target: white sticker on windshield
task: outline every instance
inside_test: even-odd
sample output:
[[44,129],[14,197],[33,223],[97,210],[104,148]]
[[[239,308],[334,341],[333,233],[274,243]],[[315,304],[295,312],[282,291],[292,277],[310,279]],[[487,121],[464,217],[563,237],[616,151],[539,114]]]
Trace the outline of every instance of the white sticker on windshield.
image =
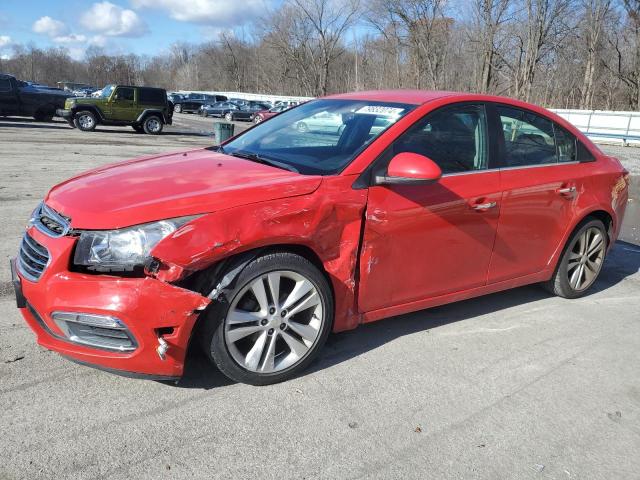
[[397,116],[401,114],[404,110],[403,108],[392,107],[386,106],[372,105],[368,105],[361,108],[354,113],[359,114],[366,114],[386,116]]

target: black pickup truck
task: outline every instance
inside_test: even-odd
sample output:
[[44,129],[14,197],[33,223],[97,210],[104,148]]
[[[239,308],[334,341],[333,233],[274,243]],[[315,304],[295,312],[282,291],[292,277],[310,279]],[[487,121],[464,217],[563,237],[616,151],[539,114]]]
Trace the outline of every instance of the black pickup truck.
[[53,117],[57,109],[64,108],[65,99],[74,96],[70,93],[66,92],[60,90],[31,86],[25,82],[21,81],[10,75],[0,73],[0,116],[25,116],[32,117],[39,121],[50,121]]

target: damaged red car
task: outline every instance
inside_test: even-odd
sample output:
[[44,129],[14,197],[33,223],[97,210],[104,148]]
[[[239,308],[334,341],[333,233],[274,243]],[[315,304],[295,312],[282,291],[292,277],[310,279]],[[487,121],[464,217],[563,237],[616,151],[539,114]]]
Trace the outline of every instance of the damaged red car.
[[380,91],[337,95],[308,102],[268,119],[219,146],[128,161],[91,170],[53,187],[33,213],[12,267],[18,305],[41,345],[75,361],[115,372],[161,379],[181,377],[188,348],[202,347],[211,360],[230,379],[257,385],[283,381],[299,373],[318,355],[329,333],[352,329],[367,322],[532,283],[541,283],[555,294],[572,299],[585,294],[600,274],[607,252],[618,236],[627,199],[628,176],[617,159],[604,154],[568,122],[541,108],[507,98],[442,92]]

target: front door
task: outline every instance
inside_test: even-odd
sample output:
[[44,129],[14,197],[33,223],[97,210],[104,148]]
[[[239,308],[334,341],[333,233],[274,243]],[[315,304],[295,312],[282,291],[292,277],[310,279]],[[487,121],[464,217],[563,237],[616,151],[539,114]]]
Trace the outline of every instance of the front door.
[[135,97],[135,89],[130,87],[118,87],[112,95],[108,115],[109,120],[116,122],[128,122],[135,121],[139,113],[136,108]]
[[369,192],[360,269],[360,285],[359,308],[365,312],[408,303],[485,285],[499,216],[501,191],[499,181],[499,170],[488,170],[490,159],[495,153],[493,148],[489,148],[487,115],[483,104],[462,104],[436,110],[415,124],[388,148],[381,159],[383,167],[395,155],[402,152],[412,152],[427,156],[439,165],[444,175],[438,182],[426,185],[383,185],[370,187]]

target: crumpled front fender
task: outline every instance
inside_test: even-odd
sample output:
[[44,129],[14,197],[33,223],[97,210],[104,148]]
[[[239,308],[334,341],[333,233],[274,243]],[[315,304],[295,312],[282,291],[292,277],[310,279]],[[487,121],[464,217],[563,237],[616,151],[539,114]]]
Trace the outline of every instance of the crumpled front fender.
[[300,245],[312,250],[321,262],[334,290],[336,310],[334,332],[354,328],[361,322],[356,306],[356,268],[359,250],[360,235],[367,195],[367,189],[352,190],[353,176],[343,177],[326,177],[319,189],[311,194],[241,206],[208,214],[195,220],[172,235],[159,242],[150,254],[162,263],[156,275],[159,280],[176,281],[193,272],[205,269],[225,258],[257,248],[284,245]]

